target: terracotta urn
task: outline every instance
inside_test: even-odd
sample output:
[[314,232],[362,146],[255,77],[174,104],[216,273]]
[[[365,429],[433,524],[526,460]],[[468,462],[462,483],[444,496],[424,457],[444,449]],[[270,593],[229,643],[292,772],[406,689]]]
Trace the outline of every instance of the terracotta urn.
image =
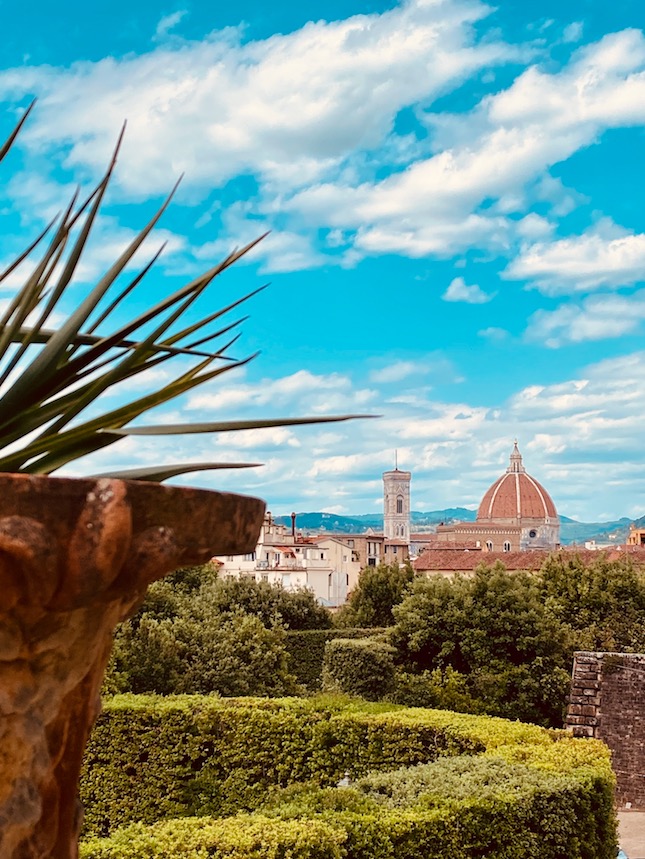
[[72,859],[78,855],[77,841],[83,814],[76,794],[84,746],[100,707],[99,692],[115,626],[141,604],[148,584],[181,566],[204,563],[214,554],[240,554],[254,550],[266,505],[259,499],[209,491],[114,479],[72,479],[0,473],[0,819],[0,859]]

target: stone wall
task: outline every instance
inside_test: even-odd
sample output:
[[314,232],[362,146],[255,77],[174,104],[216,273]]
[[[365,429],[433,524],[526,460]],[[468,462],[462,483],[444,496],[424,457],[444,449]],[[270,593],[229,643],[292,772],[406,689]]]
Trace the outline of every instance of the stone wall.
[[612,749],[612,764],[617,777],[617,803],[619,807],[645,810],[645,654],[578,652],[574,654],[573,673],[565,726],[577,736],[588,736],[603,740]]

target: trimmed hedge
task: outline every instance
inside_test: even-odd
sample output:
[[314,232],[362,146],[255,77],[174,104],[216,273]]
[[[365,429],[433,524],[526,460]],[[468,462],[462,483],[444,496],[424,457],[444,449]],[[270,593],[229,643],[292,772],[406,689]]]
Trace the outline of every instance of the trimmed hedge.
[[[164,818],[204,814],[221,816],[256,808],[265,799],[267,787],[312,780],[321,785],[334,785],[348,772],[355,778],[376,770],[429,761],[441,755],[483,751],[487,744],[466,721],[474,717],[438,711],[408,710],[385,704],[350,703],[346,699],[321,696],[317,699],[221,699],[204,696],[179,696],[173,697],[122,695],[107,702],[90,737],[81,780],[81,798],[85,807],[85,828],[89,834],[106,835],[116,826],[135,821],[152,822]],[[541,728],[518,724],[512,735],[542,737]],[[485,735],[495,731],[495,724],[508,725],[503,720],[481,719]],[[509,742],[505,727],[500,730],[500,742]]]
[[324,655],[327,642],[340,638],[345,639],[358,639],[372,636],[384,630],[360,628],[347,628],[345,629],[288,630],[285,633],[284,644],[288,654],[288,669],[295,675],[298,682],[303,685],[311,692],[320,691]]
[[123,828],[109,838],[92,838],[80,844],[80,859],[172,859],[183,856],[192,859],[272,859],[283,856],[292,859],[342,859],[341,843],[347,837],[342,829],[321,821],[285,821],[254,815],[219,820],[195,818],[187,818],[162,822],[151,826],[136,824]]
[[323,665],[322,679],[323,691],[333,691],[358,696],[371,701],[377,701],[394,691],[395,683],[394,649],[382,641],[373,638],[357,639],[347,639],[341,638],[330,641],[326,644]]
[[[105,838],[89,838],[82,846],[82,859],[154,859],[164,857],[254,859],[532,859],[614,859],[616,847],[613,780],[607,748],[601,743],[505,720],[436,711],[387,709],[382,706],[333,701],[230,702],[182,699],[171,703],[146,699],[114,702],[106,711],[115,728],[126,713],[137,728],[147,718],[148,729],[161,731],[160,740],[181,723],[194,728],[175,739],[189,758],[196,739],[203,741],[205,729],[218,742],[211,755],[225,754],[233,724],[242,734],[250,719],[253,725],[237,742],[237,765],[253,771],[259,754],[265,773],[257,813],[224,819],[194,818],[128,826]],[[369,768],[390,769],[411,742],[414,748],[408,759],[469,750],[471,754],[362,777],[351,788],[324,787],[335,782],[339,770],[337,756],[356,773]],[[157,781],[157,806],[163,792],[175,787],[173,770]],[[270,790],[270,785],[296,776],[311,783]],[[119,797],[123,807],[139,799],[137,792]],[[131,787],[139,791],[146,763]],[[308,734],[309,759],[300,744]],[[286,736],[300,725],[301,730],[289,743]],[[102,768],[104,780],[116,773]],[[179,767],[177,747],[171,765]],[[438,749],[427,743],[434,736]],[[271,747],[276,757],[269,761]]]

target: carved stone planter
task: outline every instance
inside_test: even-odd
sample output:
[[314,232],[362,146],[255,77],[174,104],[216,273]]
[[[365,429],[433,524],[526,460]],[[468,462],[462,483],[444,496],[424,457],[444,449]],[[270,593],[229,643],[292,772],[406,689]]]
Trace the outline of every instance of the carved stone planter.
[[77,794],[77,784],[85,742],[100,708],[99,692],[115,626],[140,604],[148,584],[181,566],[206,562],[213,554],[239,554],[254,550],[265,506],[259,499],[201,490],[110,479],[70,479],[0,473],[0,859],[74,859],[81,817]]

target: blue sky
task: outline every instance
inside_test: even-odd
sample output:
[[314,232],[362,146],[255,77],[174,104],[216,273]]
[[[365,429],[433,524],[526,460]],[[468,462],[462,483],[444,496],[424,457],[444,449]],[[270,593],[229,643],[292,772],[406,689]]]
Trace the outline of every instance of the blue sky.
[[396,447],[400,465],[413,471],[413,509],[425,510],[457,505],[476,506],[488,485],[505,467],[516,436],[529,471],[547,486],[562,514],[586,520],[644,515],[645,313],[645,166],[645,9],[636,0],[502,3],[495,7],[471,0],[411,0],[399,4],[345,0],[322,3],[130,4],[118,0],[107,5],[0,4],[5,26],[0,74],[0,129],[7,130],[34,95],[38,105],[5,168],[0,193],[4,224],[0,253],[5,260],[68,198],[76,182],[88,187],[105,166],[123,119],[129,124],[112,191],[81,275],[90,284],[183,172],[184,182],[156,237],[168,245],[140,300],[147,302],[269,228],[271,235],[214,286],[215,307],[270,280],[271,287],[251,302],[239,354],[262,350],[255,362],[151,416],[156,421],[357,412],[382,414],[380,421],[137,443],[127,440],[75,468],[75,472],[185,458],[264,461],[263,470],[191,476],[190,483],[262,495],[275,512],[322,509],[350,514],[380,509],[382,471],[392,466]]

